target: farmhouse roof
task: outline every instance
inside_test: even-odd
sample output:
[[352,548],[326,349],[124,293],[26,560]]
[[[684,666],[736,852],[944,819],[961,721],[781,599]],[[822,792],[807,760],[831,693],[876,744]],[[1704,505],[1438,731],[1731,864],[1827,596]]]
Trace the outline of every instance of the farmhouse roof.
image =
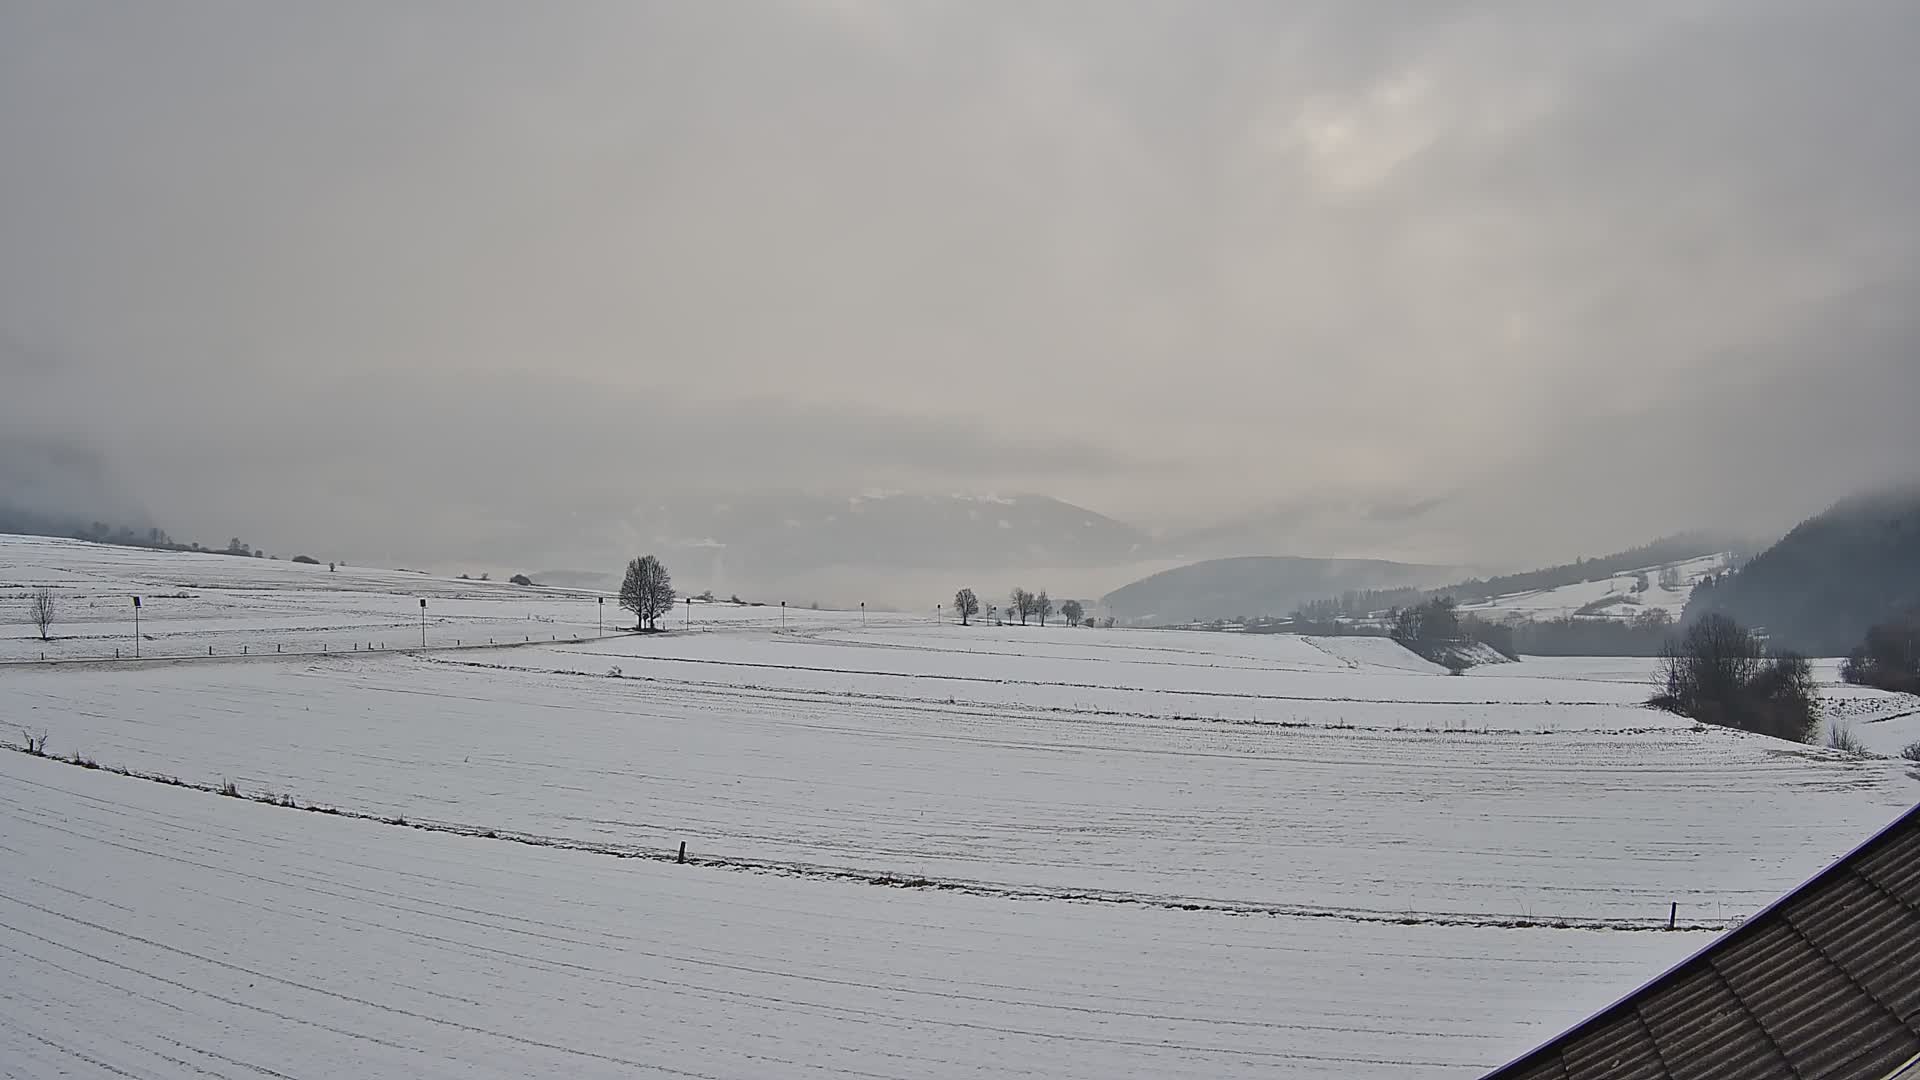
[[1920,1078],[1920,805],[1820,874],[1641,989],[1525,1056],[1489,1074],[1486,1080],[1706,1080],[1725,1077],[1758,1080],[1884,1080]]

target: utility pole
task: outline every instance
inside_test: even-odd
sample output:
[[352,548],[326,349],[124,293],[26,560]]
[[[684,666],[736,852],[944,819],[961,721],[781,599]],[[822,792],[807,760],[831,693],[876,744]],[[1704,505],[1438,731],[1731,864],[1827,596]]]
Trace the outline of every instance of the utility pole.
[[421,616],[421,645],[423,649],[426,645],[427,625],[427,599],[422,596],[419,601]]
[[139,626],[141,603],[141,598],[136,595],[131,598],[134,611],[134,658],[140,658],[140,643],[141,635]]

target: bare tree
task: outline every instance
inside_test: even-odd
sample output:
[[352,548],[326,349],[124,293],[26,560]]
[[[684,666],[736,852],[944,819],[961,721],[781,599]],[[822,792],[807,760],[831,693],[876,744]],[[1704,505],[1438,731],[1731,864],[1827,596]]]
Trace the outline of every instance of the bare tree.
[[1084,606],[1077,600],[1069,600],[1060,605],[1060,613],[1068,622],[1070,626],[1076,626],[1080,624],[1084,616]]
[[1682,581],[1679,569],[1674,566],[1668,566],[1661,569],[1658,576],[1658,583],[1660,588],[1665,591],[1678,591],[1682,585]]
[[1659,676],[1663,692],[1656,696],[1655,704],[1674,712],[1709,722],[1733,726],[1723,714],[1761,669],[1764,650],[1760,641],[1735,621],[1716,612],[1692,622],[1677,641],[1670,641],[1663,653]]
[[1821,703],[1808,660],[1791,652],[1768,657],[1761,641],[1729,617],[1713,612],[1691,623],[1677,641],[1670,641],[1663,653],[1660,671],[1661,687],[1648,704],[1694,719],[1804,743],[1812,741],[1819,731]]
[[52,589],[43,586],[33,593],[29,605],[29,615],[32,622],[36,627],[43,641],[50,640],[50,629],[56,618],[56,607]]
[[1008,611],[1010,615],[1017,614],[1023,626],[1027,624],[1027,619],[1034,611],[1034,597],[1023,588],[1015,587],[1010,594],[1010,604]]
[[1045,625],[1046,620],[1054,611],[1054,605],[1044,589],[1033,600],[1033,612],[1038,616],[1041,626]]
[[954,596],[954,608],[961,616],[963,625],[969,625],[970,618],[980,613],[980,603],[972,588],[962,588]]
[[620,592],[620,606],[635,613],[637,620],[636,630],[658,629],[658,620],[670,612],[675,599],[670,575],[662,563],[652,554],[630,560]]

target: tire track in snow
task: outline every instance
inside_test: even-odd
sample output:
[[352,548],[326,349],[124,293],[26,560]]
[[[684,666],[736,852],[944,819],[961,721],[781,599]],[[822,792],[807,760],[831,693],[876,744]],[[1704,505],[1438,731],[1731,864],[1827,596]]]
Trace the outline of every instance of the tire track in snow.
[[[1625,708],[1638,707],[1619,701],[1576,700],[1457,700],[1259,693],[1252,692],[1136,687],[1105,684],[1017,679],[1004,679],[948,674],[898,672],[681,657],[621,655],[620,659],[651,663],[708,665],[727,668],[805,672],[820,674],[883,678],[914,679],[975,684],[1094,690],[1128,694],[1163,694],[1230,700],[1469,707],[1488,706],[1540,706]],[[602,678],[606,675],[571,669],[544,668],[424,657],[427,662],[483,669],[538,674],[571,675]],[[730,688],[754,688],[754,683],[721,683]]]
[[[173,795],[160,802],[117,795],[119,781],[75,774],[75,785],[45,784],[9,769],[10,778],[25,781],[0,807],[17,821],[22,810],[47,809],[46,819],[68,821],[93,840],[130,839],[147,856],[142,861],[102,860],[86,846],[32,844],[42,871],[60,866],[68,854],[87,866],[114,865],[125,880],[165,879],[175,886],[140,913],[104,915],[37,894],[34,878],[0,886],[0,951],[45,962],[54,953],[80,957],[48,968],[121,997],[130,990],[139,1006],[116,1013],[114,1025],[104,1031],[58,1023],[45,1033],[67,1050],[76,1045],[109,1068],[140,1062],[147,1067],[126,1075],[177,1075],[173,1069],[222,1076],[221,1065],[281,1078],[300,1071],[298,1062],[326,1060],[301,1054],[344,1051],[343,1042],[373,1045],[407,1060],[376,1071],[379,1076],[447,1074],[499,1055],[486,1038],[513,1039],[515,1028],[394,999],[391,977],[368,979],[351,956],[330,959],[326,946],[383,933],[414,939],[413,929],[463,908],[461,885],[489,884],[472,895],[490,897],[486,917],[456,924],[473,929],[470,941],[420,936],[457,947],[490,944],[499,929],[490,922],[516,909],[496,886],[513,875],[499,870],[465,878],[412,872],[414,856],[433,866],[430,850],[410,843],[317,840],[334,826],[285,830],[268,819],[298,818],[239,807],[232,831],[213,823],[228,819],[190,808]],[[584,1064],[584,1059],[640,1071],[690,1077],[793,1075],[805,1069],[870,1078],[941,1075],[1101,1075],[1088,1067],[1060,1068],[1097,1050],[1109,1064],[1136,1063],[1104,1074],[1156,1075],[1151,1065],[1179,1062],[1181,1075],[1271,1075],[1290,1066],[1317,1077],[1330,1068],[1473,1071],[1479,1059],[1499,1055],[1504,1039],[1450,1018],[1431,1032],[1358,1001],[1318,1014],[1354,1023],[1292,1024],[1286,1010],[1271,1022],[1265,1009],[1231,1010],[1229,1016],[1080,1007],[1051,1000],[1061,988],[1048,981],[1025,988],[1043,1001],[952,991],[978,982],[965,976],[937,978],[931,988],[900,985],[892,977],[928,969],[909,960],[896,965],[884,949],[869,956],[858,977],[821,977],[834,967],[805,962],[799,971],[779,970],[782,953],[754,950],[755,963],[706,963],[699,955],[641,949],[646,965],[610,959],[596,932],[573,934],[580,947],[550,952],[507,950],[508,965],[452,963],[451,986],[462,972],[561,970],[570,973],[547,983],[575,991],[548,1002],[548,1019],[599,1001],[603,995],[581,981],[608,986],[611,1000],[633,1002],[690,994],[729,1000],[734,1015],[751,1017],[786,1008],[793,1016],[775,1022],[780,1036],[759,1041],[796,1048],[797,1057],[748,1052],[766,1047],[735,1043],[729,1049],[734,1068],[702,1068],[698,1062],[627,1049],[677,1046],[633,1037],[602,1037],[586,1044],[547,1034],[513,1041]],[[236,888],[224,878],[262,864],[283,869],[306,865],[311,859],[317,879],[368,884],[396,871],[407,898],[399,907],[425,918],[388,922],[357,900],[330,908],[341,919],[308,938],[318,951],[283,944],[288,929],[323,925],[279,902],[302,897],[302,887],[281,882],[271,869],[262,880],[270,889]],[[217,909],[253,897],[268,903],[260,911],[281,920],[266,936],[226,935],[235,913]],[[98,996],[67,981],[38,979],[49,1019],[70,1015]],[[164,841],[171,835],[210,837],[212,875],[194,858],[185,873],[160,871],[158,863],[179,860]],[[838,1050],[856,1052],[871,1069],[811,1059],[810,1032],[843,1040]],[[730,990],[676,977],[672,969],[687,965],[743,975]],[[995,915],[966,942],[984,960],[1006,945],[990,928],[1005,928],[1004,915]],[[600,922],[625,944],[687,940],[678,934],[652,935],[647,927],[623,927],[617,918]],[[824,987],[811,998],[752,991],[771,979]],[[204,919],[167,914],[169,904],[197,898],[216,906]],[[1529,949],[1526,962],[1543,972],[1558,965],[1561,946]],[[567,906],[537,909],[585,932],[594,922],[569,915]],[[302,1037],[295,1048],[280,1035],[281,1024],[330,1038]],[[337,860],[361,851],[386,851],[362,867]],[[500,866],[467,852],[448,860],[449,865]],[[439,1040],[417,1041],[422,1027],[446,1028],[457,1035]],[[425,957],[455,953],[405,950],[402,973]],[[96,883],[86,894],[102,891],[99,883],[115,879],[82,872],[70,884]],[[582,879],[600,882],[593,895],[621,877],[595,872]],[[1211,1029],[1224,1021],[1244,1034],[1210,1038]],[[1375,1038],[1403,1040],[1405,1053],[1373,1045]],[[513,1004],[492,1002],[494,1018],[513,1015]],[[666,895],[700,896],[704,890],[669,886]],[[637,982],[621,973],[667,973],[667,977]],[[258,999],[229,976],[261,984]],[[526,1074],[558,1064],[528,1058]],[[1406,943],[1395,938],[1380,943],[1397,956]],[[660,872],[647,876],[663,883],[687,878]],[[1150,1027],[1128,1026],[1124,1020],[1163,1026],[1163,1038]],[[1352,1036],[1333,1046],[1323,1040],[1330,1033]],[[667,1053],[701,1049],[698,1038]],[[587,1023],[573,1028],[585,1036],[603,1025]],[[894,911],[892,902],[882,901],[869,912]],[[1157,1001],[1182,1002],[1180,995],[1155,994]],[[245,1051],[251,1046],[286,1047],[276,1052]],[[909,1005],[907,1001],[953,1003],[947,1007]],[[500,1062],[487,1075],[506,1074],[511,1066]],[[196,1047],[217,1030],[223,1041]],[[1458,956],[1456,966],[1477,964],[1473,956]],[[643,987],[639,996],[612,988]],[[9,835],[33,838],[30,828]],[[462,1036],[483,1035],[478,1045]],[[1453,1017],[1445,1010],[1422,1015]],[[226,1010],[192,1005],[211,1002]]]
[[[684,864],[704,868],[863,884],[881,887],[943,891],[1009,900],[1095,903],[1234,915],[1329,919],[1360,923],[1493,928],[1669,932],[1664,919],[1605,918],[1387,909],[1301,904],[1248,902],[1103,889],[1004,883],[958,878],[895,874],[865,869],[784,860],[688,855]],[[461,822],[395,818],[336,806],[288,805],[265,796],[239,798],[284,809],[342,817],[396,827],[619,858],[679,863],[678,851],[490,828]],[[123,778],[163,784],[226,798],[216,787],[128,769],[103,769]],[[1692,920],[1676,923],[1672,931],[1722,930],[1737,923],[1737,919]],[[65,759],[48,757],[43,760],[82,769]],[[27,752],[9,744],[16,753]]]

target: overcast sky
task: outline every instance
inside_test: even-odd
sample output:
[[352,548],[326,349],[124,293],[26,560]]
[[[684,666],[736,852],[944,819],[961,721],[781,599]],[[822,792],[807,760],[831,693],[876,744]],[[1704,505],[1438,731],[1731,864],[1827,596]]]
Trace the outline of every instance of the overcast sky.
[[687,490],[1046,492],[1145,524],[1196,523],[1290,502],[1430,507],[1426,558],[1544,558],[1599,551],[1691,525],[1776,521],[1920,466],[1920,6],[1910,2],[1318,3],[510,2],[112,3],[0,1],[0,427],[93,445],[176,532],[348,546],[402,530],[439,544],[477,514],[515,519]]

